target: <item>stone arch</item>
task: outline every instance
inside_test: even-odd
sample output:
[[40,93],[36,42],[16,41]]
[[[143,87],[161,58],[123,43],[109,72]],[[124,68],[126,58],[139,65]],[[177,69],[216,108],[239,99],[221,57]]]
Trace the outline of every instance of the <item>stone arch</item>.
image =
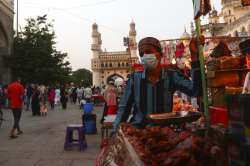
[[239,36],[239,34],[237,30],[234,32],[234,36],[237,37]]
[[241,32],[246,32],[246,28],[244,26],[241,28]]
[[0,21],[0,47],[8,47],[9,44],[8,39],[7,33],[2,23]]
[[106,83],[107,83],[112,80],[115,81],[115,79],[120,78],[122,78],[124,80],[123,76],[119,75],[121,74],[115,73],[110,74],[107,78],[106,81]]

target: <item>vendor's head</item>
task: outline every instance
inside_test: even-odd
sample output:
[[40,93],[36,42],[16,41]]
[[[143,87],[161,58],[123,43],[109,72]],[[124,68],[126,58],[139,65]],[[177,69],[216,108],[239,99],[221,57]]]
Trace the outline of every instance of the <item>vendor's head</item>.
[[152,70],[160,66],[161,57],[162,57],[161,45],[159,40],[155,38],[151,37],[148,37],[141,39],[138,45],[139,49],[139,54],[141,58],[142,62],[144,65],[145,69],[150,70]]

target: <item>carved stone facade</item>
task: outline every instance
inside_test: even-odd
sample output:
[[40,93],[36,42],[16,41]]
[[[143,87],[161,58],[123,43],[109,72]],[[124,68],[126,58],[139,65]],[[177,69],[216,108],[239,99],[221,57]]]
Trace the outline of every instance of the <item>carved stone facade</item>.
[[13,27],[14,7],[13,0],[1,0],[0,3],[0,84],[8,84],[11,80],[11,71],[7,64],[9,56],[11,56],[12,52],[13,44]]
[[221,13],[217,14],[219,13],[215,10],[212,10],[212,11],[209,16],[209,24],[202,26],[207,30],[205,35],[210,36],[250,36],[250,6],[247,6],[243,7],[241,3],[241,0],[222,0],[221,5],[222,3],[222,8]]
[[129,38],[129,43],[128,47],[125,51],[111,52],[103,51],[101,48],[102,41],[101,39],[101,35],[98,31],[98,26],[95,22],[92,26],[92,38],[93,42],[91,46],[92,54],[93,57],[91,61],[91,66],[93,73],[93,85],[101,87],[102,85],[106,85],[111,79],[115,80],[117,78],[122,78],[124,81],[127,77],[127,75],[131,73],[132,66],[133,64],[138,62],[136,37],[135,24],[133,21],[130,25]]

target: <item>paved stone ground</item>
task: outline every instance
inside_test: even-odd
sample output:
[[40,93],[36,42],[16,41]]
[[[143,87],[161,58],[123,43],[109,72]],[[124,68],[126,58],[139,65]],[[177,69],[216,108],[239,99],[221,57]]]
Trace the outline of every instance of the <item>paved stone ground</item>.
[[0,165],[3,166],[93,166],[95,158],[97,154],[100,149],[100,142],[101,138],[100,133],[100,127],[99,123],[102,110],[102,107],[95,107],[94,111],[97,115],[98,133],[97,135],[88,135],[86,136],[88,147],[84,152],[80,152],[77,148],[69,151],[64,151],[63,147],[65,140],[65,133],[67,124],[77,124],[81,123],[81,116],[82,112],[77,105],[70,105],[67,110],[62,110],[58,106],[55,111],[49,111],[47,117],[32,117],[31,111],[23,111],[21,122],[21,127],[24,133],[24,134],[15,139],[9,139],[9,132],[12,126],[13,122],[13,118],[10,110],[4,110],[4,117],[6,121],[4,121],[2,126],[0,129]]

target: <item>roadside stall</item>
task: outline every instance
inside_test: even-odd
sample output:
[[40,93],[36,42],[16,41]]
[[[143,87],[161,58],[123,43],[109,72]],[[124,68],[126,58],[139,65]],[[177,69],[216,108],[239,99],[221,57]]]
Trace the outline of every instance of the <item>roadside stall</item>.
[[[239,165],[237,164],[245,165],[249,165],[249,154],[250,148],[249,133],[249,125],[250,95],[248,90],[249,88],[249,55],[250,51],[249,48],[250,40],[245,40],[249,37],[238,37],[230,38],[228,37],[223,40],[227,42],[220,42],[218,46],[214,50],[211,55],[212,57],[211,61],[207,63],[207,72],[208,86],[211,91],[211,101],[212,107],[210,107],[211,124],[221,125],[227,129],[228,151],[228,157],[232,165]],[[232,51],[227,47],[232,43],[237,47]]]
[[[102,146],[102,150],[97,156],[95,166],[186,166],[212,166],[225,166],[237,164],[248,165],[247,159],[250,153],[247,143],[250,139],[249,120],[244,117],[248,117],[247,111],[242,112],[242,108],[246,110],[250,108],[247,104],[247,97],[244,98],[241,106],[233,104],[232,106],[228,103],[236,103],[233,97],[229,97],[224,104],[223,108],[233,108],[231,112],[221,115],[223,118],[227,118],[230,120],[224,120],[226,125],[220,125],[221,120],[213,122],[213,120],[217,118],[219,114],[215,114],[209,109],[208,94],[208,88],[212,89],[209,94],[213,104],[217,107],[216,89],[223,88],[225,92],[234,94],[243,92],[238,86],[243,86],[248,70],[244,64],[244,58],[229,56],[223,52],[221,58],[215,63],[211,61],[212,67],[204,60],[203,47],[200,43],[201,30],[199,17],[208,13],[211,8],[209,0],[193,0],[195,15],[197,44],[199,47],[199,57],[201,68],[202,83],[203,95],[201,99],[202,103],[202,109],[205,113],[200,113],[189,105],[180,105],[179,98],[174,98],[174,104],[172,113],[151,114],[146,117],[152,125],[142,129],[138,129],[129,124],[124,123],[120,125],[119,129],[113,136],[106,140],[106,145]],[[112,123],[107,122],[102,131],[103,138],[109,135],[108,129],[112,128]],[[134,64],[135,71],[139,71],[143,70],[143,66],[139,64]],[[219,47],[227,50],[224,43],[220,43]],[[240,123],[244,128],[238,129]],[[238,123],[233,126],[233,120]],[[242,144],[238,144],[241,140]]]
[[197,165],[208,166],[224,166],[228,165],[225,151],[224,130],[213,128],[208,129],[192,127],[179,129],[168,127],[159,127],[161,126],[147,127],[144,129],[137,129],[128,124],[122,124],[115,137],[110,140],[109,146],[106,147],[98,157],[96,165],[99,166],[112,166],[110,165],[125,166],[129,165],[132,166],[176,166],[182,165],[193,166]]

